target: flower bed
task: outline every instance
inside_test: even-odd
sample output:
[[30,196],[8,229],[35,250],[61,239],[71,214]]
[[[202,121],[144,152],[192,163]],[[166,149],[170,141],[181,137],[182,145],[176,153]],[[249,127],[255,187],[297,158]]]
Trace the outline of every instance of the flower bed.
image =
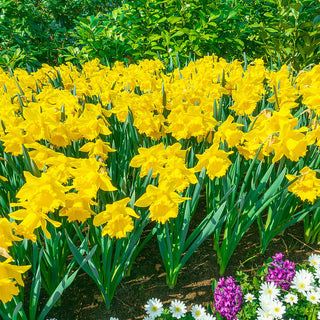
[[[143,320],[178,319],[194,319],[205,320],[222,319],[233,320],[240,319],[247,320],[256,319],[260,320],[265,319],[271,320],[276,319],[320,319],[320,289],[319,285],[320,275],[320,255],[311,254],[308,259],[309,265],[301,265],[295,266],[294,262],[288,260],[284,260],[284,256],[281,252],[273,256],[272,262],[266,264],[267,273],[260,270],[259,277],[255,277],[249,281],[239,278],[241,285],[238,285],[233,277],[221,278],[215,284],[213,289],[214,293],[214,308],[209,310],[198,304],[193,305],[187,313],[187,307],[184,302],[177,300],[171,301],[169,307],[165,309],[162,302],[156,298],[149,299],[144,307],[147,314]],[[110,320],[114,320],[119,319],[111,317]]]
[[[97,60],[84,64],[80,70],[69,64],[55,68],[46,66],[31,74],[20,69],[0,73],[1,101],[6,108],[1,109],[1,195],[0,245],[4,259],[0,262],[2,287],[0,313],[3,318],[43,319],[74,280],[81,269],[91,277],[99,289],[108,309],[117,287],[124,276],[130,274],[134,261],[142,249],[153,236],[157,237],[161,259],[165,268],[167,285],[171,288],[176,285],[181,269],[208,237],[212,236],[221,275],[225,271],[233,252],[252,224],[259,230],[260,250],[264,252],[274,237],[299,221],[304,221],[306,242],[317,242],[319,238],[319,198],[320,188],[317,168],[320,162],[318,144],[318,111],[319,65],[297,74],[286,66],[268,71],[260,59],[249,65],[236,60],[231,63],[213,56],[207,56],[181,69],[166,72],[160,60],[146,60],[128,67],[118,62],[111,68],[100,65]],[[190,233],[190,222],[195,217],[200,195],[206,196],[206,213]],[[23,307],[24,295],[22,275],[30,269],[32,283],[28,309]],[[50,297],[41,310],[37,310],[41,289]],[[147,226],[152,228],[145,238],[140,237]]]

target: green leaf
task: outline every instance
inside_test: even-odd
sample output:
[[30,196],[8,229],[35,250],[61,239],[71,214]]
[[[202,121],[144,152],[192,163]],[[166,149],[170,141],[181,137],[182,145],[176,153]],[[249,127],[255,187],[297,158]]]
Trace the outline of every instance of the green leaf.
[[269,27],[266,27],[265,30],[272,33],[276,33],[279,31],[277,29]]
[[175,24],[182,21],[182,17],[173,16],[169,16],[171,17],[167,18],[167,21],[171,24]]
[[238,15],[238,12],[235,10],[231,10],[228,15],[227,18],[227,20],[231,19]]
[[44,249],[42,247],[39,254],[36,253],[36,250],[38,250],[37,246],[35,243],[33,246],[33,252],[34,252],[33,256],[37,258],[36,262],[34,258],[33,265],[33,267],[37,267],[35,266],[38,265],[36,272],[33,276],[31,287],[30,295],[29,310],[29,316],[30,320],[36,319],[37,306],[38,304],[40,294],[42,278],[41,280],[41,271],[40,264],[43,252]]
[[[92,257],[95,252],[97,248],[96,244],[92,249],[82,261],[80,264],[78,269],[69,277],[69,273],[65,275],[56,289],[50,297],[38,318],[38,320],[44,320],[46,316],[52,308],[60,298],[63,292],[71,285],[80,269],[84,267]],[[71,241],[70,239],[69,237],[69,241]]]

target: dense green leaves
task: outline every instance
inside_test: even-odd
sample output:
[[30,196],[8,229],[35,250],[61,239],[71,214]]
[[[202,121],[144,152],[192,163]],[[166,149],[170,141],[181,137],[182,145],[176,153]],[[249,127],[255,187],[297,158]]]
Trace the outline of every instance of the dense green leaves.
[[56,0],[38,1],[5,1],[0,8],[0,66],[11,67],[30,65],[38,67],[42,63],[56,64],[68,61],[78,64],[98,57],[105,65],[118,60],[130,62],[145,58],[162,57],[167,63],[173,54],[178,52],[181,62],[185,62],[190,56],[197,57],[214,53],[229,60],[242,58],[245,51],[249,61],[262,56],[266,62],[271,63],[280,59],[281,63],[292,63],[294,68],[300,69],[311,63],[317,63],[320,59],[319,47],[320,41],[320,4],[315,0],[301,1],[247,1],[243,0],[221,1],[192,0],[187,3],[176,0],[145,0],[124,2],[120,1],[87,0],[67,1]]
[[70,32],[75,26],[77,18],[94,15],[103,10],[107,11],[112,9],[115,5],[119,5],[118,1],[96,0],[77,0],[73,1],[51,0],[42,1],[36,0],[27,1],[25,0],[10,0],[0,2],[0,66],[13,68],[13,67],[30,65],[38,67],[43,63],[57,64],[60,53],[63,48],[72,45],[73,40],[70,36]]

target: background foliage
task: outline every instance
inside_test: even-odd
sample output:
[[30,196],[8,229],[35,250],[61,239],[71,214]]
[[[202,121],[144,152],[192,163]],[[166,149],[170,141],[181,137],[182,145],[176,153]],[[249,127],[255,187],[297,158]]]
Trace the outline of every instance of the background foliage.
[[250,1],[244,0],[221,1],[195,0],[186,1],[178,0],[147,0],[129,1],[81,0],[67,1],[55,0],[41,1],[9,0],[0,5],[0,65],[4,67],[13,67],[29,65],[38,66],[42,63],[56,64],[71,61],[77,65],[97,57],[104,63],[126,60],[130,61],[159,56],[166,61],[177,52],[181,61],[185,61],[189,56],[196,57],[214,53],[227,59],[242,58],[244,52],[248,57],[248,61],[262,57],[268,62],[281,60],[281,63],[292,63],[295,69],[300,69],[311,63],[319,63],[320,21],[320,6],[318,1],[310,0],[305,1],[293,0]]
[[45,1],[39,0],[7,0],[0,2],[0,65],[12,67],[30,65],[39,66],[43,63],[58,63],[57,59],[64,47],[72,45],[74,40],[71,38],[70,33],[76,26],[78,18],[94,15],[101,11],[108,11],[119,3],[117,1],[97,0],[74,0],[70,1],[56,0],[49,0]]

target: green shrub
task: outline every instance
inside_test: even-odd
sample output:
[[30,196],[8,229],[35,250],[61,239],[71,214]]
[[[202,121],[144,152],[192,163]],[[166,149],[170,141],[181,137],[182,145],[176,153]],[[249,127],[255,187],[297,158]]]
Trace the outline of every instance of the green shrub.
[[56,0],[41,1],[37,0],[8,0],[0,5],[0,66],[13,67],[28,65],[38,66],[42,63],[56,64],[71,61],[77,65],[98,57],[103,63],[119,60],[134,61],[145,58],[160,57],[166,61],[177,52],[183,64],[190,56],[195,58],[214,53],[229,60],[242,58],[245,52],[249,61],[262,56],[267,63],[276,62],[291,63],[295,69],[300,69],[311,63],[318,63],[320,55],[319,49],[320,39],[320,3],[315,0],[272,0],[268,1],[230,0],[191,0],[187,1],[177,0],[139,0],[135,1],[77,0],[70,1]]
[[222,1],[192,0],[185,2],[178,0],[141,0],[127,2],[108,13],[79,19],[75,30],[71,35],[74,39],[75,47],[68,47],[63,59],[83,62],[91,58],[103,58],[107,60],[121,60],[125,58],[132,60],[159,56],[166,61],[173,53],[177,53],[183,61],[190,55],[197,57],[214,53],[227,59],[241,58],[244,51],[250,60],[262,57],[268,62],[280,59],[281,63],[292,63],[295,68],[299,69],[310,63],[319,61],[320,23],[320,4],[315,1],[248,1],[244,0],[236,1]]
[[320,6],[319,1],[309,1],[272,0],[270,1],[261,1],[261,6],[257,7],[255,14],[250,17],[250,25],[251,33],[248,40],[257,48],[255,54],[257,56],[262,56],[267,61],[280,59],[281,64],[285,64],[292,63],[294,68],[300,69],[311,63],[318,63],[320,56]]
[[0,66],[9,67],[25,66],[27,64],[35,66],[39,66],[43,63],[49,63],[54,64],[59,63],[57,59],[61,51],[64,47],[73,45],[73,40],[70,36],[70,31],[75,27],[76,19],[78,18],[97,14],[100,11],[107,11],[114,7],[117,3],[105,0],[75,0],[71,1],[59,0],[5,0],[0,3]]
[[[241,9],[241,5],[237,5],[235,9],[227,2],[200,0],[193,0],[186,2],[178,0],[141,0],[128,2],[117,8],[110,14],[100,14],[94,17],[80,19],[75,31],[72,35],[75,40],[75,44],[91,57],[105,58],[109,60],[126,58],[136,60],[155,57],[159,55],[166,60],[175,52],[183,59],[188,57],[190,53],[198,57],[214,52],[230,59],[235,57],[234,52],[241,53],[245,45],[241,39],[245,33],[246,23],[240,21],[237,11]],[[68,48],[70,55],[65,55],[66,59],[74,59],[71,48]]]

